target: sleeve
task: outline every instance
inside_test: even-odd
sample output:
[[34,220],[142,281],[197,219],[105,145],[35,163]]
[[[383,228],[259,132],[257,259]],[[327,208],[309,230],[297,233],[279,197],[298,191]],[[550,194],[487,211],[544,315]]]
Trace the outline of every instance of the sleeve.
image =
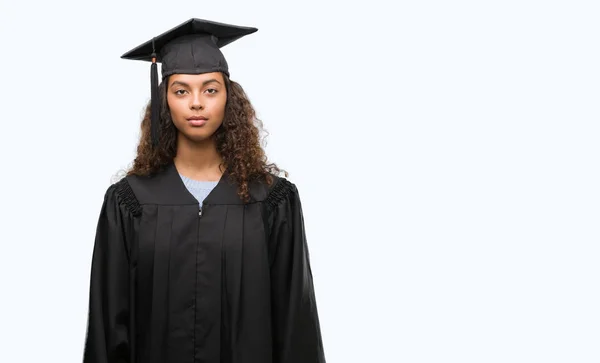
[[271,205],[271,224],[269,243],[272,252],[270,261],[271,281],[272,320],[273,325],[274,363],[325,363],[325,359],[312,275],[301,204],[298,191],[295,185],[287,180],[282,178],[274,188],[268,198]]
[[88,319],[83,359],[83,363],[121,363],[132,361],[130,350],[130,295],[129,256],[126,236],[130,227],[132,217],[125,205],[120,202],[120,190],[123,182],[111,185],[107,190],[98,220],[91,264]]

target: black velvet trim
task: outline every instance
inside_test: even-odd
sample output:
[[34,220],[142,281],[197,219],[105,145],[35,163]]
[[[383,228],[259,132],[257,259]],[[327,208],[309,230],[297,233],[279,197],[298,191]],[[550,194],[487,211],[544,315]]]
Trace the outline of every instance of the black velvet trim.
[[265,202],[271,210],[272,209],[276,208],[279,203],[292,191],[293,184],[285,178],[281,178],[277,184],[273,188],[267,197]]
[[122,205],[134,216],[139,216],[142,212],[142,208],[135,195],[131,187],[126,178],[122,178],[120,181],[115,184],[116,188],[116,192],[119,200]]

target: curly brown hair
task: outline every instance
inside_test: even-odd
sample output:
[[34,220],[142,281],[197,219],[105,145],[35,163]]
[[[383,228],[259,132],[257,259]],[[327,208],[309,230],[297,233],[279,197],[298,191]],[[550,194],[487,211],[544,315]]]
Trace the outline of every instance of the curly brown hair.
[[[228,174],[238,185],[238,194],[245,203],[249,200],[249,192],[248,183],[255,180],[266,182],[269,186],[274,181],[271,174],[279,175],[282,171],[287,178],[288,172],[281,169],[274,163],[268,163],[266,154],[261,146],[260,133],[263,129],[262,121],[256,117],[256,113],[241,85],[234,81],[222,73],[227,93],[227,98],[223,122],[214,134],[217,150],[223,160],[219,167],[228,170]],[[151,120],[151,109],[149,101],[142,121],[140,139],[133,165],[125,174],[130,175],[147,176],[160,172],[166,166],[172,162],[177,152],[177,129],[173,123],[167,101],[167,87],[169,76],[159,84],[160,106],[160,139],[158,147],[153,149],[150,130]]]

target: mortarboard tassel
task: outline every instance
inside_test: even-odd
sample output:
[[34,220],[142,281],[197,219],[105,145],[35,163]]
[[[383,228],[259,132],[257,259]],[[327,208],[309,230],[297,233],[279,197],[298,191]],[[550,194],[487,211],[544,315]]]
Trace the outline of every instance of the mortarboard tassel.
[[156,54],[154,48],[154,38],[153,41],[153,48],[151,70],[151,129],[152,147],[155,148],[158,146],[159,140],[159,109],[158,80],[158,76],[156,58]]

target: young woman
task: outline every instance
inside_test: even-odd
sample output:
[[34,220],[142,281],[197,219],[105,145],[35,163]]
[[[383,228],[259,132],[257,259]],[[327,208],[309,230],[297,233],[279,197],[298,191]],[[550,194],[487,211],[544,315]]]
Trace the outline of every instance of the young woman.
[[[133,166],[126,176],[107,189],[98,222],[91,269],[89,317],[83,362],[197,363],[239,362],[250,363],[320,363],[325,361],[299,193],[295,185],[283,177],[277,176],[281,171],[275,164],[268,164],[259,142],[258,119],[241,86],[230,79],[227,64],[219,48],[258,29],[192,19],[122,55],[127,59],[152,61],[152,99],[141,125],[141,139]],[[158,87],[156,62],[161,62],[162,81]]]

